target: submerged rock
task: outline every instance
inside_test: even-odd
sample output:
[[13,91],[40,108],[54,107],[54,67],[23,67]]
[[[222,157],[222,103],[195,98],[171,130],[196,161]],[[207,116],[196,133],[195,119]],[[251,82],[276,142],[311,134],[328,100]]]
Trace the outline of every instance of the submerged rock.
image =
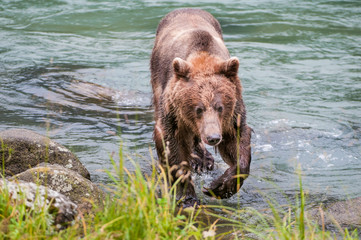
[[[59,164],[78,173],[84,177],[90,180],[90,175],[88,171],[74,154],[70,150],[46,137],[32,131],[24,129],[11,129],[0,132],[0,155],[5,162],[5,176],[12,176],[27,170],[43,162],[46,162],[50,164]],[[0,166],[0,170],[2,170],[1,164]]]
[[331,203],[329,203],[322,207],[322,209],[313,209],[309,211],[309,215],[318,222],[319,226],[323,224],[327,227],[331,226],[332,227],[337,227],[337,225],[342,227],[353,228],[361,228],[361,197],[353,199]]
[[77,214],[76,204],[71,201],[64,195],[43,186],[37,185],[33,183],[19,181],[13,182],[5,180],[0,180],[0,191],[8,191],[10,198],[16,201],[24,202],[26,206],[30,209],[35,210],[40,210],[44,206],[50,204],[49,213],[55,214],[54,223],[58,229],[63,229],[67,227],[75,218]]
[[65,195],[73,202],[78,205],[78,210],[82,212],[88,212],[92,207],[93,202],[96,206],[103,207],[104,193],[93,183],[87,179],[86,179],[77,173],[71,170],[59,165],[52,165],[43,163],[39,166],[29,169],[26,171],[16,175],[11,178],[11,180],[16,180],[16,179],[24,181],[31,182],[46,186],[51,189]]

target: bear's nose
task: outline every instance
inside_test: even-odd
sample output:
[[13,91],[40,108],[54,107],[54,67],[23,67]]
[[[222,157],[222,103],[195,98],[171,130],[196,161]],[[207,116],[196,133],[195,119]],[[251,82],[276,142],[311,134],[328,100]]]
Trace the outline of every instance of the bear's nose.
[[208,135],[206,139],[207,139],[208,144],[213,146],[219,143],[221,139],[221,136],[218,134],[213,134],[209,136]]

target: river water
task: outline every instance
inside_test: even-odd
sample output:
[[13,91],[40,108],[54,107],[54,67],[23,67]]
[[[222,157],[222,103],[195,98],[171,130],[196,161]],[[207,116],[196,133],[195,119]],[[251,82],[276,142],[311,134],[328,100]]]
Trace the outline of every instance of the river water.
[[[272,1],[203,1],[123,1],[59,0],[49,1],[27,0],[0,0],[0,130],[11,128],[27,128],[48,136],[72,150],[89,170],[95,182],[104,183],[109,180],[103,170],[111,168],[110,155],[116,159],[120,143],[124,145],[124,152],[141,166],[143,172],[149,172],[154,146],[152,139],[153,113],[150,103],[151,95],[149,60],[157,25],[165,14],[177,8],[190,7],[201,8],[213,14],[221,23],[226,44],[232,56],[240,58],[240,75],[244,90],[243,94],[248,113],[248,123],[253,128],[251,176],[247,179],[240,193],[230,199],[219,201],[203,197],[199,186],[208,183],[227,168],[218,155],[214,172],[195,177],[198,195],[207,203],[231,206],[247,206],[260,207],[264,205],[262,198],[268,196],[281,201],[295,194],[298,189],[296,168],[301,165],[304,186],[308,193],[308,200],[315,202],[361,196],[361,119],[361,1],[288,1],[284,0]],[[135,169],[129,159],[125,164],[128,169]]]

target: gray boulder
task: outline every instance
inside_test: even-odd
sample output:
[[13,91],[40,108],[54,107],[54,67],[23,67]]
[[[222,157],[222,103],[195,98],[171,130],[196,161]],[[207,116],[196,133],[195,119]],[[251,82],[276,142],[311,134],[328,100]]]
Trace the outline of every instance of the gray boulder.
[[88,171],[73,153],[63,146],[42,135],[26,129],[11,129],[0,132],[0,165],[1,175],[3,172],[2,165],[2,161],[5,160],[5,176],[12,176],[27,170],[43,162],[46,162],[50,164],[59,164],[78,173],[84,177],[90,180],[90,175]]
[[59,230],[67,227],[75,218],[77,214],[76,208],[76,204],[71,201],[65,196],[57,192],[47,188],[43,186],[37,185],[33,183],[19,181],[15,182],[8,181],[4,179],[0,179],[0,191],[4,191],[7,190],[11,199],[15,200],[13,201],[25,202],[26,207],[35,211],[42,209],[43,206],[50,204],[49,208],[49,212],[55,215],[53,224],[54,223]]
[[59,165],[51,165],[42,163],[38,166],[27,170],[12,177],[10,180],[19,180],[36,183],[45,186],[66,196],[73,202],[78,205],[78,210],[84,213],[89,211],[92,207],[92,203],[96,204],[96,206],[103,207],[103,203],[104,195],[103,191],[99,188],[93,183],[79,174],[71,170]]

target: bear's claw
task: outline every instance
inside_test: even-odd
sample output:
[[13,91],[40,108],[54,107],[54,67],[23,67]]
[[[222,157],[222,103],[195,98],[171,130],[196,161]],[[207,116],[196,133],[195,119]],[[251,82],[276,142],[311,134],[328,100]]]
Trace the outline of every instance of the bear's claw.
[[206,150],[205,149],[205,154],[201,153],[202,152],[194,151],[194,152],[191,156],[191,165],[195,172],[199,174],[203,172],[210,171],[212,171],[214,168],[214,159],[212,155]]
[[233,170],[232,168],[228,168],[225,173],[217,179],[212,182],[208,188],[204,187],[202,188],[203,193],[209,196],[223,199],[225,198],[229,198],[238,192],[241,187],[243,184],[244,179],[240,177],[239,180],[239,184],[237,184],[237,178],[234,177]]

